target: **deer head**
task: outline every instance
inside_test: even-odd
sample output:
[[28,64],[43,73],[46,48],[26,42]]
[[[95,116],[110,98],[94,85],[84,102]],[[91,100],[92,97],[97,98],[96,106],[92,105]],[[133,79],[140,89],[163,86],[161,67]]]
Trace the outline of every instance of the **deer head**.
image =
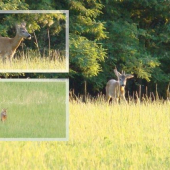
[[28,32],[26,28],[26,23],[24,22],[19,25],[18,23],[16,26],[17,35],[22,38],[31,39],[31,36]]
[[118,79],[120,87],[122,88],[126,86],[127,79],[133,78],[134,76],[130,74],[125,74],[125,73],[123,70],[122,73],[118,72],[117,69],[114,69],[114,72]]

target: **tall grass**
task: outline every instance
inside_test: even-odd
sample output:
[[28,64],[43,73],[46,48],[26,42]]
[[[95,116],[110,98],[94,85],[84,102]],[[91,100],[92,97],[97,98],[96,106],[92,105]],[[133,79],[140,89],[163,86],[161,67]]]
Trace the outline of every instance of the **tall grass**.
[[64,60],[59,62],[57,61],[49,61],[49,59],[47,58],[35,58],[30,60],[20,59],[21,60],[14,59],[11,65],[8,61],[6,64],[3,64],[1,61],[0,64],[1,71],[6,71],[10,70],[19,71],[49,71],[53,70],[54,71],[61,71],[61,70],[65,71],[66,69],[66,61]]
[[14,57],[11,63],[7,59],[5,63],[4,64],[0,58],[0,70],[3,71],[13,70],[16,71],[55,71],[65,71],[67,68],[66,64],[66,60],[64,56],[58,56],[61,58],[56,58],[57,56],[53,57],[55,56],[45,57],[47,56],[40,57],[38,51],[29,50],[29,53],[28,50],[26,54],[23,53],[25,52],[19,53],[21,55],[16,55],[15,59]]
[[0,152],[3,158],[0,163],[1,169],[20,169],[21,165],[25,169],[69,169],[81,169],[108,170],[112,169],[119,170],[132,169],[139,170],[144,169],[148,170],[159,169],[169,169],[170,159],[170,154],[169,150],[170,146],[170,103],[161,101],[136,104],[132,102],[128,105],[122,104],[111,104],[109,105],[103,101],[103,97],[99,99],[93,100],[89,99],[86,103],[81,102],[81,100],[77,101],[70,101],[70,127],[69,142],[63,142],[0,142]]

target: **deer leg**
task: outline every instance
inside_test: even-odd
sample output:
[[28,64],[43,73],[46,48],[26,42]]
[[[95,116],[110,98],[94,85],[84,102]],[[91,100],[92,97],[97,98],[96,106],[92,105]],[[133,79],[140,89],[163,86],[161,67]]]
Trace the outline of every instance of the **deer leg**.
[[9,59],[10,65],[12,64],[12,57],[11,55]]
[[114,104],[118,104],[118,98],[116,97],[112,97],[112,100]]
[[13,54],[10,54],[8,58],[10,66],[12,65],[12,62]]
[[127,104],[127,101],[124,94],[121,98],[123,99],[126,104]]
[[116,97],[116,104],[119,104],[119,97]]
[[106,95],[106,102],[108,102],[108,104],[111,97],[108,95]]
[[2,63],[5,64],[5,60],[6,56],[4,54],[2,57]]

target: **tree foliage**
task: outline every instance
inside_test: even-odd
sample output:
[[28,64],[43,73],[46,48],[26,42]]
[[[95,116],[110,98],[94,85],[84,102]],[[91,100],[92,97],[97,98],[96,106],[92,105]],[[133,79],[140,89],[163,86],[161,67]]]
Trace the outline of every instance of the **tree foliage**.
[[[69,22],[70,40],[70,71],[69,75],[75,86],[81,85],[83,80],[86,80],[90,84],[90,88],[95,91],[104,88],[107,80],[114,76],[113,70],[115,66],[120,70],[125,70],[126,72],[134,74],[137,80],[147,80],[152,87],[155,82],[159,84],[161,90],[165,89],[170,79],[170,28],[170,1],[160,0],[111,0],[113,1],[105,0],[101,1],[95,0],[86,0],[82,1],[78,0],[62,0],[57,1],[51,0],[40,0],[36,3],[32,0],[16,0],[12,2],[9,0],[2,0],[0,3],[0,8],[3,10],[17,10],[19,9],[42,10],[46,9],[51,10],[69,10],[70,14]],[[62,33],[61,36],[64,36],[64,31],[63,22],[66,16],[62,15],[36,14],[36,16],[16,15],[3,17],[3,15],[0,15],[1,24],[0,29],[0,34],[5,35],[9,35],[9,32],[6,31],[14,21],[19,20],[27,19],[30,25],[29,29],[36,32],[43,46],[43,39],[38,33],[39,30],[46,32],[46,29],[50,27],[51,35]],[[52,40],[52,44],[56,44],[60,40]],[[54,22],[56,24],[50,24]]]
[[101,44],[98,44],[98,40],[106,38],[106,34],[104,30],[104,24],[100,21],[96,21],[96,16],[100,15],[102,6],[100,3],[96,3],[96,1],[82,2],[75,1],[71,1],[70,4],[70,23],[75,23],[70,25],[70,71],[74,70],[75,73],[82,74],[85,78],[89,77],[96,76],[98,75],[99,71],[101,71],[100,61],[104,61],[104,59],[106,55],[105,50],[103,49]]

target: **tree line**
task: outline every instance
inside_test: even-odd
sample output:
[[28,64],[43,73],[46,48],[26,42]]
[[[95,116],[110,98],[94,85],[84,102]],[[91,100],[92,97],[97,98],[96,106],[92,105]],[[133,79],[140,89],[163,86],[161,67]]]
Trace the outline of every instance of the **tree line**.
[[[162,0],[105,0],[86,0],[82,1],[78,0],[60,0],[56,1],[52,0],[40,0],[36,3],[32,0],[15,0],[11,6],[11,0],[2,0],[0,3],[0,10],[69,10],[69,49],[70,69],[69,74],[24,74],[24,76],[35,77],[70,77],[70,89],[75,89],[75,93],[83,93],[87,91],[93,94],[103,91],[107,81],[112,78],[116,78],[113,71],[116,66],[118,70],[123,70],[128,73],[134,74],[135,78],[129,82],[128,89],[130,92],[138,90],[140,86],[145,92],[146,86],[149,91],[155,91],[157,86],[158,93],[163,97],[167,97],[166,89],[167,90],[170,78],[170,12],[170,1]],[[51,42],[52,46],[59,45],[55,48],[60,48],[63,43],[59,41],[64,35],[62,24],[64,21],[64,16],[50,18],[52,16],[44,13],[44,16],[38,16],[36,20],[34,17],[27,18],[33,29],[32,30],[37,31],[41,28],[47,33],[48,28],[50,28]],[[20,15],[6,18],[6,21],[1,13],[0,18],[1,23],[0,30],[0,34],[7,35],[6,28],[17,19],[26,19],[24,15]],[[36,32],[41,46],[45,46],[43,36]],[[49,24],[51,20],[55,20],[57,22],[51,28]],[[20,74],[16,75],[12,74],[8,74],[7,76],[23,76]],[[29,47],[34,48],[32,43]]]

